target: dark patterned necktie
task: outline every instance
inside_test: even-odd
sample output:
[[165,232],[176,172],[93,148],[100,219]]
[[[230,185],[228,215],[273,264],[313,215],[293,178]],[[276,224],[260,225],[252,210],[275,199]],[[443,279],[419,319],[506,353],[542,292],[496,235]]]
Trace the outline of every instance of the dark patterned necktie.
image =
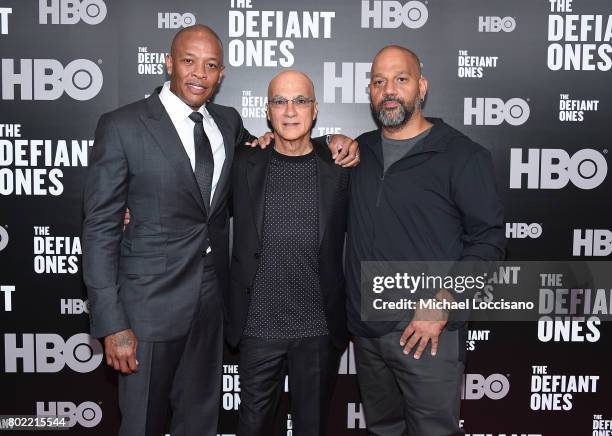
[[214,168],[214,160],[210,142],[204,130],[202,122],[203,118],[202,114],[198,112],[192,112],[189,117],[195,124],[194,129],[195,166],[194,174],[199,187],[207,211],[209,212]]

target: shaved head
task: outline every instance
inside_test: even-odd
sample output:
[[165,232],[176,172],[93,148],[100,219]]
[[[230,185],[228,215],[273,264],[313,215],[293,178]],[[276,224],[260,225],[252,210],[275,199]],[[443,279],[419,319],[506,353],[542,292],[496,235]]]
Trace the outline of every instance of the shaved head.
[[276,142],[281,144],[300,144],[310,146],[310,133],[317,115],[317,105],[314,93],[314,86],[312,80],[303,72],[292,70],[285,70],[274,77],[269,83],[268,92],[267,116],[275,135]]
[[170,91],[180,98],[187,105],[194,110],[198,110],[201,106],[211,99],[220,83],[223,75],[223,60],[222,45],[216,33],[208,27],[203,25],[195,25],[183,29],[176,33],[173,39],[170,53],[166,58],[166,68],[170,81]]
[[171,46],[170,55],[174,57],[178,46],[182,39],[193,34],[198,34],[205,37],[207,36],[216,40],[219,46],[221,57],[220,61],[223,62],[223,47],[222,42],[219,37],[214,30],[208,26],[200,24],[195,24],[195,25],[184,28],[177,32],[173,38]]
[[420,77],[422,73],[421,68],[421,64],[420,60],[416,54],[412,51],[404,47],[396,45],[388,45],[379,51],[374,58],[373,63],[374,65],[378,59],[387,55],[394,56],[398,56],[405,57],[411,66],[415,68],[418,73],[418,77]]
[[276,90],[279,88],[280,84],[284,84],[289,82],[301,85],[300,87],[309,90],[309,97],[315,98],[314,84],[310,78],[305,73],[294,70],[287,70],[278,74],[270,81],[268,89],[268,98],[272,98],[276,94]]
[[380,50],[373,59],[370,83],[368,87],[372,109],[375,116],[384,129],[387,135],[397,135],[402,138],[402,132],[416,125],[420,126],[423,122],[424,118],[421,112],[421,105],[427,92],[427,80],[422,76],[420,61],[417,55],[409,49],[396,45],[389,45]]

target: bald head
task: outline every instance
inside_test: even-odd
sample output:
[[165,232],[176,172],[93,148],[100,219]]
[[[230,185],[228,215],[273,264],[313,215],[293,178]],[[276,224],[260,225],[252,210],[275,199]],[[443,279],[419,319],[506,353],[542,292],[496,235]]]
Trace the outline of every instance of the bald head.
[[317,115],[317,104],[315,100],[313,81],[305,74],[294,70],[286,70],[276,75],[271,81],[268,88],[268,98],[267,115],[273,129],[277,143],[285,144],[287,141],[294,144],[304,143],[309,144],[310,132]]
[[421,112],[421,104],[427,92],[427,81],[421,74],[420,61],[416,54],[410,50],[396,45],[390,45],[379,51],[374,58],[371,70],[371,78],[368,86],[372,108],[376,117],[388,136],[397,134],[399,138],[403,138],[403,131],[412,129],[414,125],[422,126],[424,118]]
[[404,60],[410,69],[416,73],[416,77],[420,77],[422,73],[420,60],[414,52],[404,47],[396,45],[390,45],[381,49],[374,58],[373,63],[373,69],[377,62],[388,58],[392,58]]
[[279,95],[280,90],[287,90],[287,88],[297,91],[301,91],[303,96],[306,97],[315,98],[314,84],[310,78],[305,73],[294,70],[288,70],[280,73],[273,77],[269,84],[268,91],[268,98],[271,99],[274,95]]
[[220,60],[222,65],[222,59],[223,47],[222,42],[219,37],[213,29],[208,26],[200,24],[195,24],[195,25],[184,28],[177,32],[174,37],[172,41],[170,53],[174,58],[177,51],[177,47],[180,46],[182,41],[186,38],[193,36],[205,38],[209,38],[213,40],[218,44],[221,55]]

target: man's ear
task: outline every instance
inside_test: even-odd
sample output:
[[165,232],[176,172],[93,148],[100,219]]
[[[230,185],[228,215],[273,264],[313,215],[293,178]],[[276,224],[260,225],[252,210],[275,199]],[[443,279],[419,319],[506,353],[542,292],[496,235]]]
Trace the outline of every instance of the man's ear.
[[315,101],[315,105],[313,117],[313,121],[316,120],[316,119],[318,115],[318,102]]
[[428,87],[428,83],[427,79],[423,76],[419,79],[419,95],[421,100],[424,100],[427,94]]
[[173,60],[171,55],[169,54],[167,54],[165,59],[165,63],[168,76],[172,76],[173,66]]
[[223,78],[224,74],[225,67],[223,65],[220,67],[220,71],[219,78],[217,84],[219,85],[221,82]]

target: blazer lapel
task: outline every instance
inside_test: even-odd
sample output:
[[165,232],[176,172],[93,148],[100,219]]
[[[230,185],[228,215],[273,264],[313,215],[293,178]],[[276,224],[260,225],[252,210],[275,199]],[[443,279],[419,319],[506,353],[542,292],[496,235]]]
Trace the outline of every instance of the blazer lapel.
[[213,104],[208,104],[207,109],[222,134],[225,153],[225,157],[221,173],[215,189],[210,208],[211,214],[219,204],[220,199],[221,199],[228,187],[233,158],[235,143],[232,137],[230,129],[226,122],[216,111]]
[[178,171],[185,181],[185,185],[206,216],[206,208],[199,188],[192,169],[191,164],[176,130],[162,104],[156,91],[148,99],[148,105],[149,113],[145,115],[141,115],[141,119],[150,133],[155,139],[163,153],[169,161]]
[[333,210],[333,204],[338,182],[331,154],[326,148],[315,144],[314,147],[317,154],[317,161],[319,204],[319,246],[321,243]]
[[247,181],[252,204],[251,205],[254,215],[255,222],[260,241],[262,237],[265,200],[266,180],[268,165],[273,145],[272,143],[264,150],[258,149],[254,150],[248,160],[247,167]]

